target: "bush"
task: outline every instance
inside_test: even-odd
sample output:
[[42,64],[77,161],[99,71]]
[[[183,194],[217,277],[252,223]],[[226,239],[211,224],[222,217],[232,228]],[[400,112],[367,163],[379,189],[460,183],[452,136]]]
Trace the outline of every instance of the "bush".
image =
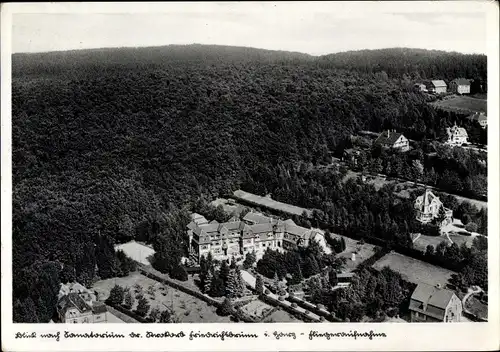
[[309,310],[305,310],[304,313],[305,314],[307,315],[311,313],[310,312]]
[[271,292],[267,289],[263,292],[267,295],[271,294],[269,293]]
[[284,301],[285,297],[283,296],[279,296],[278,299],[280,301]]
[[297,308],[297,302],[296,304],[295,302],[291,304],[292,309],[293,308]]
[[325,319],[322,315],[320,318],[321,323],[322,322],[326,321],[325,320]]
[[323,304],[319,304],[318,303],[317,308],[321,310],[325,310],[325,306]]

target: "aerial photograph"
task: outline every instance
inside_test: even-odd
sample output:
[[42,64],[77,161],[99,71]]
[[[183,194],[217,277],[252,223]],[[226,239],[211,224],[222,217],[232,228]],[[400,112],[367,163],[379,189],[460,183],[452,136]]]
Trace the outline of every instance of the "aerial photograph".
[[87,324],[134,323],[304,323],[361,322],[373,323],[488,322],[488,200],[487,45],[484,12],[350,12],[334,6],[320,8],[300,2],[273,6],[212,2],[210,11],[186,5],[186,10],[164,13],[37,13],[13,14],[12,29],[12,313],[14,323]]

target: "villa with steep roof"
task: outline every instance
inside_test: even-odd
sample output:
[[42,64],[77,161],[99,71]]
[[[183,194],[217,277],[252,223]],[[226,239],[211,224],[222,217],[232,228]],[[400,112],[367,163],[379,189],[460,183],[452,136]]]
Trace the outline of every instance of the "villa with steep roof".
[[487,126],[487,117],[485,113],[483,112],[478,112],[476,113],[472,114],[466,118],[473,121],[477,121],[482,128],[485,129]]
[[411,322],[460,322],[463,308],[460,300],[453,291],[441,288],[440,286],[432,286],[421,282],[416,288],[411,297],[409,308],[411,318]]
[[262,256],[267,249],[282,251],[289,250],[301,246],[308,246],[311,240],[319,235],[316,231],[298,226],[290,219],[284,221],[265,216],[261,214],[251,212],[246,214],[242,221],[235,221],[223,223],[210,223],[205,219],[200,221],[200,215],[192,214],[192,222],[188,224],[189,248],[192,258],[197,260],[211,252],[214,259],[222,260],[234,257],[238,259],[242,258],[248,253],[255,252],[258,258]]
[[107,308],[105,304],[96,300],[96,295],[82,285],[76,282],[74,283],[62,284],[58,296],[57,312],[60,320],[63,323],[103,323],[107,322]]
[[423,223],[428,223],[437,218],[441,209],[443,210],[445,215],[445,219],[441,225],[449,224],[452,221],[453,211],[443,206],[442,202],[440,201],[439,197],[435,196],[428,188],[424,194],[418,197],[415,202],[416,216],[417,220]]
[[468,135],[465,129],[460,127],[459,128],[456,124],[452,127],[446,129],[447,137],[446,144],[453,145],[462,145],[468,143]]

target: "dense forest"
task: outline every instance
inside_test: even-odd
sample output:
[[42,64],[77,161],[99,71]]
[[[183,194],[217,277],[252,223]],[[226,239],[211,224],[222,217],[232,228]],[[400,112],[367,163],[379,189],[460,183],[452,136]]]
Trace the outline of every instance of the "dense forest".
[[[444,123],[422,94],[411,92],[413,67],[406,62],[413,59],[420,75],[443,77],[454,75],[485,79],[486,57],[432,53],[423,65],[419,51],[411,51],[404,61],[395,49],[393,61],[378,62],[379,50],[357,56],[375,58],[367,64],[371,70],[345,66],[339,56],[314,58],[303,54],[240,48],[195,45],[134,49],[113,49],[13,55],[12,109],[14,321],[23,322],[48,322],[54,312],[54,295],[61,281],[75,278],[88,286],[96,279],[125,274],[130,268],[129,261],[113,249],[114,244],[135,238],[151,243],[158,252],[155,258],[156,266],[166,272],[175,272],[186,249],[185,226],[189,220],[188,212],[198,206],[200,197],[209,198],[242,187],[260,194],[271,192],[283,201],[322,209],[335,223],[335,228],[347,235],[354,231],[361,237],[369,234],[368,221],[373,221],[375,236],[401,244],[409,243],[408,230],[400,231],[400,225],[410,221],[408,205],[393,203],[388,190],[379,193],[354,183],[342,184],[339,179],[330,175],[316,175],[300,170],[293,174],[298,165],[327,163],[348,137],[360,130],[380,131],[385,120],[398,121],[400,129],[421,137],[434,138]],[[379,67],[390,63],[397,69]],[[400,77],[393,72],[406,73]]]

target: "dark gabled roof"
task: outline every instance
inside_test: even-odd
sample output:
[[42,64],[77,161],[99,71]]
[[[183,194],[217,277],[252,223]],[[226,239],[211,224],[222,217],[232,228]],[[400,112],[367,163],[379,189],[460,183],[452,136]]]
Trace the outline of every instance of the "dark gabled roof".
[[92,308],[82,299],[78,293],[74,292],[75,293],[70,293],[64,296],[59,300],[58,305],[58,310],[64,315],[68,309],[72,308],[76,308],[80,313],[84,313],[92,310]]
[[93,301],[92,310],[94,314],[98,314],[107,312],[107,307],[104,303],[100,302],[94,302]]
[[375,143],[377,144],[388,145],[392,146],[402,135],[403,134],[395,132],[389,131],[383,131],[376,140]]
[[467,117],[469,119],[479,121],[486,121],[487,119],[487,115],[482,112],[476,112]]
[[458,85],[471,85],[470,80],[463,78],[458,78],[453,80],[449,83],[456,83]]

